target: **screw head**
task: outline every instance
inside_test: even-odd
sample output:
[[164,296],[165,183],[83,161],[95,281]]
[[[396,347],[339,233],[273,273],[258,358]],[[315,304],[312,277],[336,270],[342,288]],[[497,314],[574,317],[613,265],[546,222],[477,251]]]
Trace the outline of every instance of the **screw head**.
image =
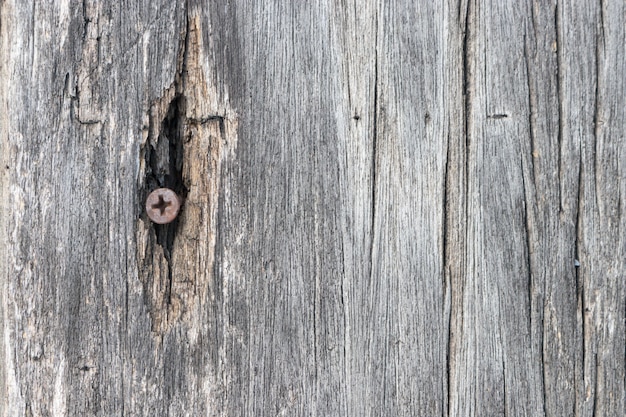
[[161,224],[166,224],[172,222],[177,216],[179,212],[181,204],[181,199],[174,191],[168,188],[158,188],[149,194],[146,201],[146,212],[148,216],[154,223]]

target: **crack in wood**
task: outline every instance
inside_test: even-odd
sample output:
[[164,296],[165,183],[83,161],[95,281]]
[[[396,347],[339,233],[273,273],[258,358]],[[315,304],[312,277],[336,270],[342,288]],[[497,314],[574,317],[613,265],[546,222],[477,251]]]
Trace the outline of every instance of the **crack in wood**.
[[140,278],[144,287],[144,298],[151,314],[153,331],[160,335],[184,317],[193,317],[197,299],[205,298],[212,285],[214,254],[217,230],[217,211],[220,192],[220,176],[221,164],[229,150],[225,145],[227,136],[231,137],[230,143],[237,143],[233,136],[236,125],[224,115],[203,111],[205,103],[210,102],[209,91],[216,90],[207,85],[202,65],[201,32],[198,17],[188,17],[187,24],[182,32],[174,82],[150,108],[148,136],[141,152],[144,162],[144,178],[140,192],[144,201],[149,192],[156,188],[167,187],[178,193],[186,201],[178,217],[170,224],[156,225],[148,221],[143,209],[138,228],[138,257],[140,266]]
[[565,127],[565,122],[563,118],[565,112],[564,107],[566,101],[564,95],[564,72],[563,55],[562,50],[563,48],[561,16],[560,17],[561,10],[558,0],[555,6],[555,31],[556,39],[555,44],[557,57],[556,61],[557,65],[557,73],[556,82],[558,109],[558,131],[557,135],[558,149],[558,157],[557,161],[558,175],[559,180],[558,185],[559,212],[561,215],[564,211],[563,204],[563,193],[562,189],[563,175],[562,158],[563,160],[563,138]]

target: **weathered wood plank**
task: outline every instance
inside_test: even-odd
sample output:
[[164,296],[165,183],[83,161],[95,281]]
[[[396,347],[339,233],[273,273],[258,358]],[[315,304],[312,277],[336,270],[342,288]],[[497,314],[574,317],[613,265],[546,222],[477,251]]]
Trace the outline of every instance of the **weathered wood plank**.
[[[255,2],[239,0],[212,4],[196,1],[123,3],[63,1],[45,5],[5,0],[0,5],[1,304],[0,416],[148,415],[457,415],[623,415],[625,406],[626,218],[621,204],[626,196],[624,140],[625,4],[616,0],[594,2],[453,0],[442,2]],[[146,194],[156,186],[169,186],[186,197],[181,217],[169,226],[153,226],[142,211]]]
[[625,63],[624,53],[626,6],[619,2],[600,2],[595,4],[564,4],[558,9],[562,43],[562,98],[563,154],[570,157],[562,161],[563,171],[577,166],[578,178],[571,178],[571,184],[577,185],[576,193],[567,203],[575,207],[576,253],[580,266],[576,271],[577,307],[577,322],[582,339],[581,356],[582,373],[577,374],[580,381],[577,405],[583,415],[624,415],[626,411],[624,346],[626,334],[624,315],[626,307],[626,295],[624,284],[626,269],[626,241],[623,209],[625,169],[624,164],[624,132],[626,103],[623,96]]
[[442,415],[445,409],[447,325],[445,292],[443,276],[443,234],[446,144],[445,137],[445,105],[443,68],[445,42],[443,5],[427,2],[398,2],[380,5],[378,13],[377,69],[374,180],[374,230],[369,289],[371,301],[356,313],[364,320],[371,309],[372,317],[361,324],[368,329],[370,372],[378,381],[371,395],[374,399],[369,414],[420,415]]
[[223,414],[264,415],[341,415],[346,413],[344,329],[346,325],[342,315],[342,240],[338,233],[344,213],[342,208],[338,159],[348,157],[339,154],[336,113],[342,107],[336,89],[340,82],[331,75],[337,71],[330,4],[322,2],[251,3],[242,1],[234,6],[226,20],[234,24],[233,30],[241,48],[236,64],[244,81],[231,97],[240,117],[237,157],[227,168],[228,195],[220,219],[220,254],[217,263],[217,279],[222,282],[224,302],[224,355],[220,364],[226,395],[222,404]]
[[458,415],[539,415],[542,409],[541,357],[530,339],[533,282],[530,269],[525,202],[525,176],[523,160],[530,137],[528,120],[529,108],[524,58],[525,18],[531,14],[521,6],[503,2],[474,2],[468,5],[467,15],[470,38],[466,41],[467,77],[467,207],[467,248],[466,283],[463,296],[461,347],[461,367],[454,382],[459,388]]
[[[179,3],[151,2],[126,4],[124,8],[103,2],[2,3],[3,53],[3,77],[2,99],[8,124],[3,126],[2,151],[10,169],[2,188],[9,194],[3,229],[8,240],[2,251],[6,257],[3,291],[7,294],[5,307],[3,365],[6,370],[6,395],[2,401],[3,415],[17,416],[149,414],[168,401],[164,393],[178,382],[163,371],[165,355],[156,354],[135,261],[135,219],[141,210],[138,178],[143,125],[147,125],[149,105],[173,81],[186,11]],[[149,374],[160,367],[161,372],[151,380]]]

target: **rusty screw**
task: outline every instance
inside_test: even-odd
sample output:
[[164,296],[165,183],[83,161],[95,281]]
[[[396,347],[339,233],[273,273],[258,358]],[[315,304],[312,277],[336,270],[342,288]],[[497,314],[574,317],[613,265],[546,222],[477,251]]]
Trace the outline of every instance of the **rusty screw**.
[[146,201],[146,211],[149,218],[155,223],[160,224],[164,224],[172,222],[177,216],[179,212],[181,204],[181,198],[172,190],[168,188],[158,188],[149,194]]

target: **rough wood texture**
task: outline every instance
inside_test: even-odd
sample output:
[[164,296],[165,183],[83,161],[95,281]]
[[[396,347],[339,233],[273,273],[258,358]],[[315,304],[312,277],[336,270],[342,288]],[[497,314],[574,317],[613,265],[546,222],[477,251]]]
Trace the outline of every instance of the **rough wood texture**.
[[[1,288],[0,415],[5,416],[490,416],[625,416],[626,282],[626,118],[626,3],[618,0],[576,1],[471,0],[370,2],[330,1],[233,1],[29,2],[0,0]],[[151,225],[142,209],[148,191],[166,185],[187,197],[178,221],[166,226]]]

